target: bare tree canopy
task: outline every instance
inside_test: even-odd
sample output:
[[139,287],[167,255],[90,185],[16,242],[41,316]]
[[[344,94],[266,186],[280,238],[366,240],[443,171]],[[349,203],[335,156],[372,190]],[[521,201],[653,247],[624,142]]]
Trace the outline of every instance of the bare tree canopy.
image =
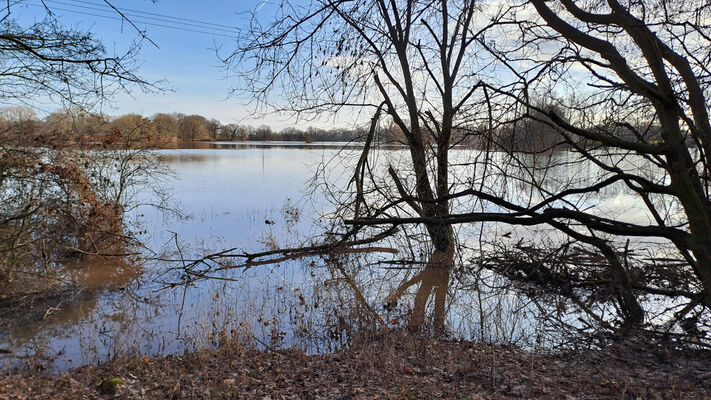
[[[353,176],[354,195],[343,215],[356,220],[387,224],[396,223],[403,216],[422,218],[432,246],[432,258],[423,274],[434,278],[422,280],[413,321],[416,326],[424,319],[424,306],[432,291],[436,293],[436,325],[442,329],[446,294],[455,251],[452,225],[440,221],[450,214],[449,198],[451,189],[449,152],[459,139],[454,134],[460,127],[474,123],[473,116],[479,100],[472,96],[479,86],[471,84],[476,74],[484,68],[475,61],[479,31],[470,29],[478,9],[474,1],[437,2],[425,1],[350,1],[328,2],[313,1],[304,7],[283,1],[274,23],[264,27],[254,24],[243,39],[246,44],[225,61],[237,69],[243,90],[270,104],[274,98],[285,100],[274,105],[278,108],[290,109],[302,114],[332,111],[373,113],[371,127],[362,156]],[[409,151],[409,159],[388,166],[388,182],[382,182],[382,177],[367,179],[370,148],[378,146],[375,135],[380,124],[391,123],[398,128]]]
[[[445,293],[452,274],[455,239],[453,225],[480,223],[483,228],[496,225],[547,227],[559,233],[555,242],[547,245],[559,262],[537,259],[534,267],[551,281],[565,282],[555,289],[599,322],[603,319],[584,305],[594,300],[611,301],[625,326],[645,322],[645,297],[658,296],[674,299],[663,320],[668,327],[692,314],[695,324],[711,304],[711,206],[709,202],[709,92],[711,56],[711,9],[705,1],[682,2],[537,0],[513,2],[359,0],[351,1],[313,1],[303,4],[283,0],[272,23],[264,25],[255,17],[236,51],[224,60],[238,78],[238,90],[273,108],[304,114],[326,112],[362,112],[372,117],[370,133],[352,179],[352,195],[340,210],[351,235],[369,226],[424,225],[434,251],[424,272],[395,291],[395,299],[408,287],[420,283],[412,321],[421,322],[429,293],[435,290],[435,323],[442,328]],[[479,265],[516,277],[496,257],[512,256],[515,269],[540,246],[535,235],[512,247],[493,242],[476,250],[491,257]],[[408,159],[374,164],[370,151],[377,146],[379,126],[395,124],[407,149]],[[636,213],[634,217],[610,210],[598,195],[617,192]],[[571,249],[600,256],[594,267],[569,260]],[[462,161],[454,151],[462,143],[475,149]],[[491,253],[492,246],[505,252]]]
[[135,59],[141,43],[136,42],[123,54],[110,54],[98,38],[88,32],[61,25],[49,7],[44,20],[27,25],[13,19],[12,9],[21,6],[21,2],[9,2],[1,11],[0,33],[0,101],[7,103],[21,103],[31,105],[37,100],[48,97],[53,101],[90,107],[97,103],[108,99],[119,91],[126,91],[131,88],[152,89],[154,85],[140,77],[136,73],[137,64]]
[[[533,120],[550,126],[569,150],[566,158],[552,158],[537,170],[561,171],[561,165],[590,165],[597,172],[592,176],[578,175],[560,185],[551,185],[559,176],[549,177],[517,162],[517,167],[531,172],[530,177],[515,176],[533,195],[523,201],[505,197],[496,191],[471,194],[504,210],[496,213],[472,213],[450,217],[452,221],[496,221],[526,225],[549,224],[575,240],[595,247],[607,260],[621,313],[627,322],[642,322],[645,314],[636,297],[652,294],[683,298],[685,303],[677,308],[676,318],[682,318],[698,304],[711,307],[711,210],[708,178],[709,110],[709,8],[707,2],[619,2],[614,0],[584,4],[572,1],[547,2],[535,0],[500,10],[509,20],[518,22],[507,33],[507,39],[487,44],[487,49],[513,78],[503,85],[491,86],[496,104],[511,104],[519,113],[502,113],[498,120],[507,120],[514,125]],[[606,191],[628,192],[631,205],[642,214],[637,218],[614,214],[594,205],[596,194]],[[636,265],[628,259],[630,242],[633,247],[652,240],[653,262]],[[535,104],[533,98],[548,98],[548,105]],[[666,246],[674,248],[673,256],[660,250]]]

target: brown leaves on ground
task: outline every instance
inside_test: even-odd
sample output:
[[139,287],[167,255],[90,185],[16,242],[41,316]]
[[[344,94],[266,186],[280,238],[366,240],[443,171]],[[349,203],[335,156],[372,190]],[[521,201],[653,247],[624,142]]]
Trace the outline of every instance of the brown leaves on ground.
[[[100,399],[105,398],[140,399],[220,399],[225,398],[318,399],[322,398],[349,399],[514,399],[702,399],[711,398],[711,358],[708,352],[629,348],[622,344],[604,351],[548,354],[529,352],[499,346],[466,342],[442,342],[395,335],[366,346],[326,355],[307,355],[297,350],[262,352],[245,349],[233,342],[217,350],[201,351],[190,355],[158,358],[119,359],[97,367],[86,367],[57,376],[24,374],[7,375],[0,378],[0,398],[21,399]],[[113,378],[122,380],[115,396],[101,395],[98,387],[102,381]]]

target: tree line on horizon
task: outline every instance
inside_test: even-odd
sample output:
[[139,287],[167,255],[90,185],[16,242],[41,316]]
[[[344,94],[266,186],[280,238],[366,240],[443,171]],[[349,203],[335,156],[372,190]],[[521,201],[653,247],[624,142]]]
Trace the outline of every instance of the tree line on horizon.
[[[366,125],[353,128],[335,127],[329,129],[310,127],[303,129],[290,126],[277,131],[267,124],[256,126],[233,123],[222,124],[218,119],[209,119],[198,114],[168,113],[156,113],[148,117],[135,113],[113,116],[71,108],[60,109],[40,119],[33,108],[25,106],[9,106],[0,108],[0,134],[3,142],[27,145],[33,142],[43,143],[39,138],[58,133],[70,133],[86,142],[102,143],[115,136],[115,132],[132,135],[135,145],[148,143],[148,147],[172,147],[181,142],[208,141],[299,141],[308,143],[315,142],[363,142],[368,134]],[[486,135],[487,140],[494,140],[500,148],[516,151],[533,151],[537,152],[568,147],[542,115],[537,120],[532,119],[515,126],[499,127]],[[452,146],[483,149],[487,147],[482,133],[492,130],[484,126],[453,126]],[[378,128],[377,140],[379,144],[407,146],[407,142],[401,130],[394,122]],[[659,140],[659,129],[653,126],[646,126],[646,140]],[[579,142],[585,148],[596,148],[601,143],[593,141]],[[600,131],[619,130],[608,126],[599,126]],[[621,137],[629,132],[617,132]],[[137,138],[149,139],[138,142]]]
[[[39,117],[33,108],[25,106],[10,106],[0,108],[0,133],[4,142],[24,145],[44,141],[37,139],[55,133],[69,133],[90,142],[102,143],[115,136],[115,132],[132,135],[135,146],[139,143],[136,138],[149,139],[150,147],[172,147],[181,142],[206,141],[263,141],[342,142],[363,142],[369,132],[365,125],[353,128],[337,127],[328,129],[311,127],[303,129],[290,126],[277,131],[267,124],[256,126],[233,123],[224,124],[217,120],[195,114],[171,113],[156,113],[148,117],[135,113],[113,116],[70,108],[59,109],[43,118]],[[501,147],[517,151],[540,151],[562,147],[555,131],[547,123],[528,121],[514,129],[500,127],[494,136]],[[485,148],[480,135],[487,127],[461,126],[453,130],[453,146],[462,146],[472,148]],[[382,144],[407,145],[401,129],[392,122],[378,129],[377,141]]]
[[233,123],[224,124],[216,119],[211,119],[195,114],[188,115],[181,113],[156,113],[149,117],[134,113],[112,116],[73,109],[60,109],[40,119],[32,108],[24,106],[8,106],[0,109],[0,131],[6,139],[11,138],[13,143],[28,144],[33,137],[42,136],[53,132],[70,133],[80,136],[91,138],[95,141],[101,141],[116,130],[126,133],[134,133],[141,137],[156,138],[161,145],[169,147],[179,142],[194,141],[291,141],[318,142],[345,142],[362,140],[366,133],[365,128],[356,128],[352,129],[339,127],[327,129],[311,127],[304,129],[289,126],[278,131],[265,123],[257,127]]

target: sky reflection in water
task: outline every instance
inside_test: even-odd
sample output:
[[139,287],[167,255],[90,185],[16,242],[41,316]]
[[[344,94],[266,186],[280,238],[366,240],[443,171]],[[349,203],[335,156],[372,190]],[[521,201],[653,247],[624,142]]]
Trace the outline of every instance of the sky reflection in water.
[[[6,365],[22,365],[26,356],[32,356],[55,370],[99,362],[116,355],[179,353],[186,350],[217,345],[221,332],[253,332],[256,344],[296,345],[311,351],[321,350],[295,333],[295,329],[309,325],[315,317],[293,312],[293,307],[313,283],[296,262],[230,273],[231,278],[240,278],[238,282],[206,281],[192,287],[165,289],[161,282],[176,277],[159,275],[171,263],[149,262],[144,269],[145,273],[139,281],[126,284],[126,273],[94,274],[92,279],[105,279],[121,289],[102,292],[95,284],[57,311],[40,320],[24,322],[0,331],[0,348],[13,350],[0,363]],[[311,222],[330,207],[320,196],[305,196],[307,183],[313,176],[317,165],[336,156],[343,144],[326,145],[280,142],[276,143],[224,143],[202,144],[197,148],[159,151],[159,156],[175,173],[175,178],[168,181],[168,189],[187,218],[166,218],[154,208],[145,207],[138,208],[133,216],[140,219],[146,246],[169,258],[197,256],[206,250],[217,251],[232,247],[251,252],[269,249],[269,245],[290,246],[296,238],[304,240],[320,232]],[[631,220],[644,221],[648,218],[634,197],[619,191],[612,191],[593,198],[581,200],[607,210],[617,210],[618,216]],[[466,337],[485,336],[468,320],[487,307],[470,296],[458,296],[450,311],[449,325]],[[515,234],[501,239],[515,242],[518,238],[534,235],[530,228],[503,228]],[[328,167],[332,176],[348,179],[341,162],[331,162]],[[401,156],[398,151],[382,153],[378,162],[387,163]],[[504,230],[488,229],[489,238],[499,238]],[[503,307],[517,308],[520,304],[517,298],[513,297]],[[285,209],[298,210],[299,219],[285,213]],[[512,318],[504,308],[499,318]],[[95,266],[119,271],[116,266]],[[521,320],[507,321],[514,328]],[[466,210],[471,204],[463,203],[458,206]],[[460,152],[454,157],[466,157],[466,152]],[[501,306],[501,299],[491,299]]]
[[[274,319],[276,308],[294,299],[294,290],[301,284],[298,269],[288,265],[254,269],[238,275],[240,282],[204,282],[195,287],[164,290],[162,284],[151,281],[157,271],[166,268],[164,263],[150,262],[145,267],[146,273],[140,283],[98,295],[92,290],[88,290],[42,320],[23,323],[0,332],[0,347],[13,351],[0,363],[19,365],[28,354],[45,361],[51,369],[60,370],[89,363],[96,363],[114,355],[131,354],[136,350],[144,354],[172,353],[215,344],[214,334],[248,327],[269,339],[272,323],[268,327],[262,322]],[[160,151],[159,155],[175,173],[175,179],[168,180],[168,189],[186,218],[167,218],[153,208],[141,207],[134,212],[140,219],[145,245],[158,252],[165,251],[168,258],[176,258],[176,240],[184,257],[190,257],[207,250],[218,250],[235,247],[249,251],[263,251],[271,240],[282,246],[298,231],[302,237],[309,237],[314,209],[324,206],[312,198],[304,198],[306,183],[313,175],[316,164],[335,156],[337,149],[318,146],[235,146],[225,150],[226,144],[216,144],[217,149],[185,149]],[[299,209],[298,221],[285,221],[284,207]]]

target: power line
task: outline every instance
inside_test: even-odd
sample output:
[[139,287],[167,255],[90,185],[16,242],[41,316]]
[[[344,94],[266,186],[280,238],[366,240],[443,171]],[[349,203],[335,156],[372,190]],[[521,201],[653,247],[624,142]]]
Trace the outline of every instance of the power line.
[[[166,18],[157,18],[149,16],[145,16],[140,12],[137,13],[125,12],[121,8],[120,10],[125,16],[129,16],[140,19],[133,19],[131,20],[156,26],[167,27],[163,24],[158,23],[161,22],[167,23],[172,25],[176,25],[178,29],[183,29],[186,27],[195,27],[201,29],[203,33],[206,30],[211,33],[217,31],[237,34],[236,28],[227,29],[216,27],[199,25],[199,24],[210,25],[225,26],[218,24],[213,24],[206,22],[194,20],[197,23],[190,23],[179,21],[184,19],[176,17],[164,16]],[[68,3],[56,0],[45,0],[45,2],[60,4],[73,8],[70,9],[55,7],[51,8],[64,11],[80,13],[87,15],[97,16],[96,14],[85,11],[75,10],[74,8],[87,9],[93,11],[108,13],[113,17],[116,12],[108,6],[103,7],[91,7]],[[95,4],[95,6],[100,6]]]
[[[236,32],[236,28],[226,25],[209,22],[166,15],[136,10],[121,8],[116,7],[125,15],[181,25],[192,26],[214,30],[230,32]],[[114,13],[115,11],[109,6],[104,4],[100,4],[79,0],[64,0],[72,3],[56,0],[45,0],[46,3],[55,3],[73,7],[88,9],[97,11]],[[82,3],[80,4],[72,4],[74,3]]]
[[[122,11],[134,12],[149,15],[168,18],[186,21],[221,27],[234,29],[234,26],[232,26],[203,21],[179,17],[177,17],[161,14],[153,13],[145,11],[117,7]],[[100,5],[98,4],[81,0],[67,0],[76,3],[81,3],[93,5]],[[100,4],[108,8],[111,8],[104,4]]]
[[[184,31],[194,32],[213,36],[217,36],[229,38],[233,38],[236,36],[219,33],[200,30],[179,26],[174,26],[150,22],[135,20],[140,24],[144,25]],[[71,9],[67,9],[59,7],[52,7],[53,10],[58,10],[78,14],[120,21],[124,21],[124,18],[108,15],[103,15]],[[38,4],[27,4],[30,6],[45,9],[44,5]],[[204,29],[212,29],[206,27]]]

